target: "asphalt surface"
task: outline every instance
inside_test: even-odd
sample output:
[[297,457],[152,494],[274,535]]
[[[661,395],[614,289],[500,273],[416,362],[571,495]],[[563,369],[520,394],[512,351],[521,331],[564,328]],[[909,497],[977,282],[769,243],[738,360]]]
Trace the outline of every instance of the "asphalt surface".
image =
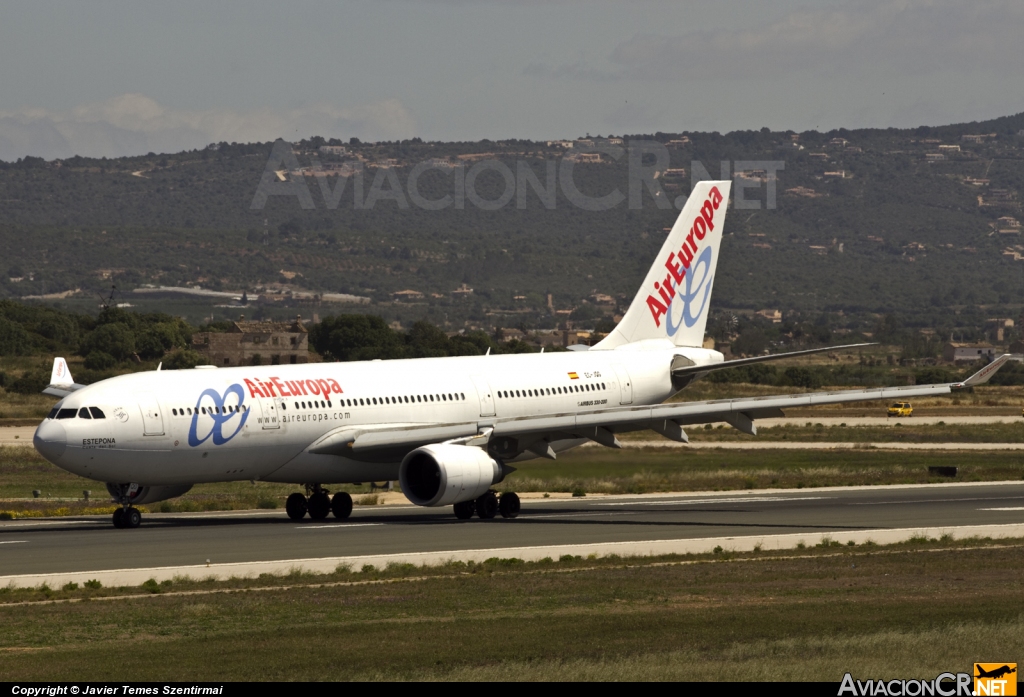
[[146,514],[139,530],[117,530],[106,517],[0,521],[0,575],[53,574],[71,572],[268,561],[309,558],[597,543],[882,530],[894,528],[1024,524],[1024,482],[995,484],[846,488],[704,494],[599,497],[574,499],[524,500],[520,518],[457,521],[449,509],[425,509],[407,505],[357,509],[348,521],[292,522],[282,510],[193,514]]

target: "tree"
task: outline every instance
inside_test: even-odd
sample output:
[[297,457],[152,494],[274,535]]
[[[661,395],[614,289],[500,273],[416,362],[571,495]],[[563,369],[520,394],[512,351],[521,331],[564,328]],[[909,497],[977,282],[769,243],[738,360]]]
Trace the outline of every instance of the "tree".
[[0,316],[0,356],[27,355],[32,353],[34,347],[33,342],[30,336],[20,325]]
[[136,353],[136,345],[134,333],[129,325],[119,322],[109,324],[105,324],[98,327],[84,338],[80,352],[87,356],[94,352],[106,353],[119,362],[129,359]]
[[387,323],[380,316],[364,315],[340,315],[326,318],[310,329],[309,342],[317,352],[330,360],[346,361],[401,358],[406,356],[406,348],[402,337],[388,327]]
[[732,348],[734,353],[741,355],[750,356],[761,355],[767,347],[767,339],[764,332],[760,329],[756,327],[749,327],[741,333],[739,337],[733,342]]

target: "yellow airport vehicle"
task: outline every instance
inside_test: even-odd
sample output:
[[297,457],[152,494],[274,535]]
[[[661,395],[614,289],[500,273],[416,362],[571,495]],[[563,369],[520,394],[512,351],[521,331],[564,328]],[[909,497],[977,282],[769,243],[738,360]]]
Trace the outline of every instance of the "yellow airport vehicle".
[[913,415],[913,408],[909,402],[895,402],[887,409],[887,416],[892,417],[903,417],[901,416],[909,417]]

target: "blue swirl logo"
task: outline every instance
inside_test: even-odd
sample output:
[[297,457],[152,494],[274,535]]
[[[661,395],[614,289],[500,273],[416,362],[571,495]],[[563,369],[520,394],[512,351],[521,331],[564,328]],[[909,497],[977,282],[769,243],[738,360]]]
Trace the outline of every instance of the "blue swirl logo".
[[[212,437],[214,445],[222,445],[228,442],[242,430],[249,415],[249,410],[244,408],[244,392],[240,384],[234,384],[227,388],[223,395],[212,389],[206,389],[197,400],[188,436],[189,446],[197,447]],[[204,425],[211,423],[209,432],[201,438],[197,435],[201,417]],[[225,437],[224,427],[232,422],[238,416],[237,426]],[[230,404],[228,399],[229,395],[236,395],[237,399]]]
[[[684,282],[677,290],[677,296],[682,302],[681,322],[673,322],[673,307],[680,303],[675,302],[671,304],[666,315],[666,332],[670,337],[675,335],[683,324],[687,327],[693,327],[704,312],[713,284],[713,276],[711,270],[713,252],[711,246],[706,246],[691,266],[684,278]],[[697,272],[698,268],[702,268],[700,279],[694,288],[694,277]],[[692,305],[699,295],[700,304],[695,313],[692,309]]]

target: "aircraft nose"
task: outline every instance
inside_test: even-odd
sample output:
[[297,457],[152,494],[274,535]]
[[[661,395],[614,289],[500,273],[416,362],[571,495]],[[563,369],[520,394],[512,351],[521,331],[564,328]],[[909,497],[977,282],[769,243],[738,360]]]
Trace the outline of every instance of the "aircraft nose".
[[37,451],[50,462],[55,463],[65,452],[67,445],[67,438],[64,426],[50,418],[40,424],[34,435],[33,444]]

